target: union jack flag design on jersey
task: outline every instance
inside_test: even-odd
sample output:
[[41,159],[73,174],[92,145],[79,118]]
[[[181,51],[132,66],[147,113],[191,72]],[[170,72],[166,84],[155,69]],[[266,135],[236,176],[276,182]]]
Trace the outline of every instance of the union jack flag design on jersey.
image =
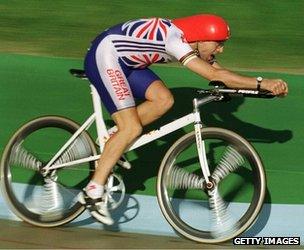
[[114,45],[122,60],[125,64],[133,68],[144,68],[154,63],[163,63],[169,60],[166,51],[164,42],[167,38],[168,30],[172,24],[168,19],[154,18],[149,19],[141,19],[127,22],[122,25],[121,28],[124,35],[121,39],[113,40]]
[[127,36],[151,40],[164,41],[166,37],[168,29],[171,25],[170,21],[166,19],[156,18],[153,18],[149,19],[144,19],[126,22],[126,23],[122,25],[122,30],[125,31]]

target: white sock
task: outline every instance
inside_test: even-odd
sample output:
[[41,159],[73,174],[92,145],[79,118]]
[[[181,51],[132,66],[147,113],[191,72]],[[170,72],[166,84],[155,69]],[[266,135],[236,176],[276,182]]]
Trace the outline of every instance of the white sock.
[[85,189],[87,194],[90,198],[95,199],[102,197],[104,193],[104,186],[99,184],[94,181],[91,180],[88,184]]

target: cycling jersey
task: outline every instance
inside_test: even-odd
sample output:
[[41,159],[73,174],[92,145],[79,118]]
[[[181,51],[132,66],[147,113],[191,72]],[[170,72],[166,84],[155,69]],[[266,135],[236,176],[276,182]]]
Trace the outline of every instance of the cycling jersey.
[[105,31],[95,38],[87,54],[85,61],[85,70],[88,77],[91,82],[96,88],[100,96],[103,103],[111,114],[119,110],[135,106],[134,98],[145,98],[145,93],[149,85],[160,78],[146,67],[154,63],[164,63],[179,60],[183,65],[187,63],[196,56],[189,44],[184,40],[182,31],[172,24],[170,20],[158,18],[149,18],[129,21],[125,23],[117,25]]

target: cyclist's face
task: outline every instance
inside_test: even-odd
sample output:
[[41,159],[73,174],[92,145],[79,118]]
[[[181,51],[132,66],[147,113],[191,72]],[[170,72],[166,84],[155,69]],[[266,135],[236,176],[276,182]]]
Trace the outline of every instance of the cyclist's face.
[[205,41],[203,42],[197,42],[196,49],[197,49],[200,56],[203,60],[208,61],[212,58],[212,55],[215,55],[223,52],[224,50],[224,43],[222,42],[209,41]]

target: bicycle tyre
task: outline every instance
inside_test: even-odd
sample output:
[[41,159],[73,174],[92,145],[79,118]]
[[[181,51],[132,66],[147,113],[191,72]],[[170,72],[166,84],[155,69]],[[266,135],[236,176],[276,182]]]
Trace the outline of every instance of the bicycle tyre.
[[[201,243],[218,243],[227,241],[239,235],[249,228],[255,221],[262,207],[266,190],[266,180],[263,165],[259,156],[250,143],[239,135],[226,129],[209,127],[209,128],[201,128],[202,141],[206,141],[214,139],[218,140],[222,140],[232,145],[242,153],[251,166],[252,168],[251,172],[246,169],[246,173],[253,176],[253,186],[252,197],[246,211],[238,221],[239,228],[235,231],[220,237],[214,237],[210,231],[200,228],[196,228],[191,225],[179,215],[181,208],[175,208],[173,204],[178,204],[182,202],[180,197],[176,199],[169,197],[170,193],[175,194],[175,192],[171,192],[168,187],[169,180],[177,183],[177,172],[180,171],[180,172],[184,179],[182,184],[176,184],[180,189],[182,185],[194,185],[193,183],[198,181],[198,177],[193,175],[191,178],[191,173],[185,172],[181,170],[174,170],[174,165],[180,155],[189,148],[192,143],[196,146],[194,131],[187,134],[182,137],[173,144],[167,152],[161,163],[157,179],[157,196],[159,205],[165,218],[175,231],[186,238]],[[175,176],[169,178],[170,175],[173,175],[173,171],[175,171]],[[190,180],[186,181],[186,177],[190,178]],[[189,217],[193,217],[192,213]],[[203,220],[202,224],[207,220]],[[197,165],[199,165],[198,160],[197,161]]]
[[[80,127],[78,124],[71,120],[64,117],[56,116],[45,116],[32,120],[21,127],[12,137],[5,148],[1,161],[0,169],[1,177],[1,184],[4,197],[13,213],[19,217],[22,220],[33,225],[43,227],[56,227],[67,223],[73,220],[85,210],[85,207],[76,201],[72,206],[67,208],[67,211],[63,211],[61,216],[45,220],[38,214],[34,211],[30,210],[24,202],[20,201],[18,196],[20,196],[15,189],[14,185],[20,185],[19,183],[14,183],[14,171],[13,167],[18,168],[14,166],[11,160],[15,151],[13,150],[15,146],[25,141],[37,133],[45,129],[53,131],[57,130],[61,133],[67,133],[69,137]],[[85,131],[80,134],[82,142],[86,147],[87,153],[93,155],[97,155],[95,144],[88,133]],[[31,169],[21,170],[24,171],[32,171],[30,174],[36,176],[32,178],[37,182],[41,181],[42,175],[35,170]],[[94,171],[95,167],[95,163],[90,161],[84,170],[86,175],[91,175],[91,171]],[[26,154],[22,156],[24,160],[31,161],[33,162],[27,164],[35,164],[34,160],[30,158],[30,156]],[[28,186],[26,195],[30,195],[34,188],[29,188]],[[26,183],[21,185],[26,185],[29,183]],[[40,143],[39,147],[43,145]],[[81,180],[85,182],[88,180]],[[28,185],[30,186],[36,186],[35,185]],[[57,151],[60,148],[56,148]]]

